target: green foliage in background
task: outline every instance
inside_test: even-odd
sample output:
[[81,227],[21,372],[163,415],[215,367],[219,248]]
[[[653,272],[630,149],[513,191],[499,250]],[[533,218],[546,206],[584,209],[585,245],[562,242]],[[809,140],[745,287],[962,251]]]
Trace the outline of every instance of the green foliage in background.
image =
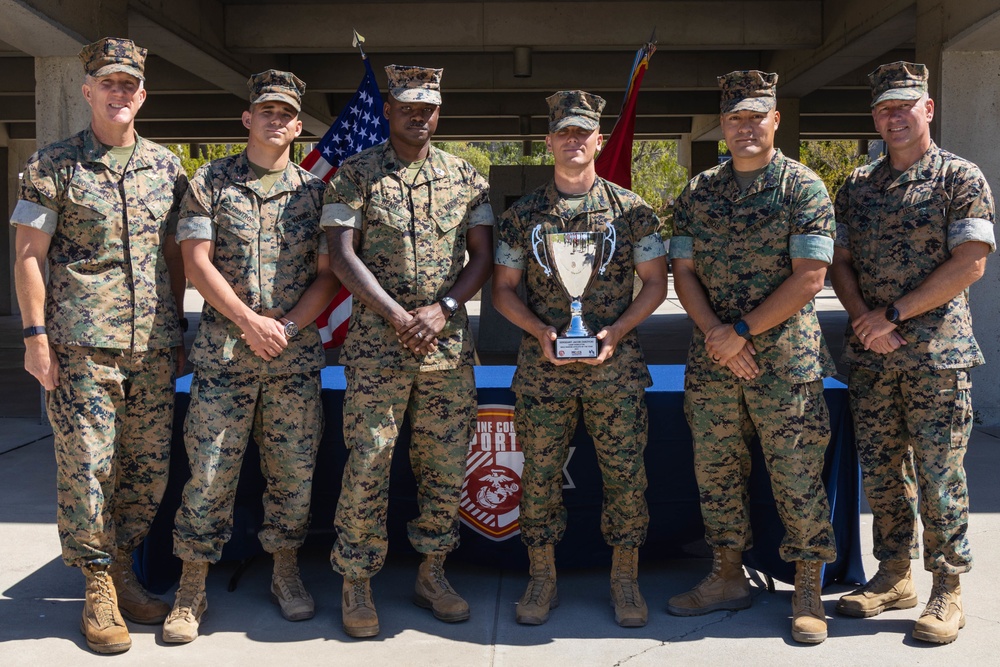
[[[662,234],[669,238],[673,229],[672,204],[688,180],[687,169],[677,163],[678,142],[636,140],[633,145],[632,157],[633,178],[632,187],[657,213],[663,222]],[[543,142],[532,141],[530,155],[523,155],[523,143],[516,141],[479,142],[441,141],[434,144],[439,148],[467,160],[480,173],[488,179],[491,165],[551,165],[553,161]],[[800,159],[823,179],[830,194],[834,196],[853,169],[867,163],[867,155],[858,155],[859,146],[857,141],[838,140],[834,141],[803,141],[800,145]],[[244,149],[244,144],[195,144],[192,158],[190,145],[172,144],[167,147],[180,157],[189,177],[203,164],[211,160],[238,153]],[[305,154],[305,145],[297,142],[293,147],[292,160],[300,163]],[[725,155],[727,151],[725,142],[719,141],[719,155]]]
[[835,198],[838,191],[853,170],[868,163],[867,153],[859,155],[859,145],[857,141],[841,140],[829,141],[804,141],[800,143],[800,161],[816,172],[824,182],[831,197]]
[[[167,148],[180,158],[183,167],[189,178],[193,176],[197,169],[207,162],[220,158],[241,153],[244,149],[246,144],[168,144]],[[295,142],[292,147],[291,160],[296,163],[300,163],[305,155],[304,145]]]

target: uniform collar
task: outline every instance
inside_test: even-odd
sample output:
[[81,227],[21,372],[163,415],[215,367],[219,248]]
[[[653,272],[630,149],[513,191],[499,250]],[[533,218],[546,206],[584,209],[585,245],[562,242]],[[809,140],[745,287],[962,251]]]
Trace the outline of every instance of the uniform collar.
[[603,179],[598,176],[579,207],[573,208],[567,205],[566,201],[556,188],[554,179],[549,181],[545,189],[546,209],[547,213],[557,216],[567,221],[583,213],[592,213],[609,210],[610,204],[606,190],[603,186]]
[[[120,165],[110,152],[97,138],[90,125],[84,132],[84,155],[87,161],[101,164],[114,173],[119,174],[124,172],[124,165]],[[135,147],[131,161],[132,171],[146,168],[152,165],[152,157],[149,153],[149,142],[135,133]]]
[[226,176],[229,182],[239,184],[254,193],[262,200],[273,198],[284,193],[296,190],[298,185],[295,181],[295,168],[290,159],[281,176],[267,193],[263,193],[260,182],[251,166],[245,149],[230,162]]
[[380,161],[383,173],[392,173],[402,182],[414,187],[445,178],[449,175],[449,168],[442,156],[442,152],[432,146],[429,147],[427,156],[417,176],[411,183],[407,180],[405,163],[399,157],[393,147],[391,141],[387,140],[381,147]]
[[895,181],[892,176],[890,160],[888,154],[880,158],[881,163],[877,164],[875,170],[881,168],[882,177],[886,182],[886,188],[914,182],[930,180],[940,168],[943,160],[940,150],[933,141],[918,161],[911,165]]
[[736,201],[778,187],[781,171],[786,160],[780,149],[776,149],[764,172],[752,183],[746,191],[741,191],[738,181],[736,180],[734,167],[731,159],[724,164],[719,171],[714,186],[717,191],[721,191],[731,201]]

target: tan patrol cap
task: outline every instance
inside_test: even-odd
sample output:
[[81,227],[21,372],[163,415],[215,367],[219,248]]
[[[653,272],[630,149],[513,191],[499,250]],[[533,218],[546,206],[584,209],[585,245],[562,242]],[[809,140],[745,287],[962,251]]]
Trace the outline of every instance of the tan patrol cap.
[[926,65],[901,61],[881,65],[868,75],[872,90],[872,107],[883,101],[890,100],[914,100],[918,99],[928,92],[927,82],[928,78],[928,73]]
[[283,101],[301,112],[301,98],[305,91],[306,85],[303,81],[290,72],[271,69],[252,75],[246,83],[250,91],[250,104],[256,104],[268,101]]
[[124,72],[144,82],[144,63],[147,53],[147,49],[139,47],[130,39],[106,37],[84,47],[78,55],[84,66],[86,74],[96,78],[103,77],[115,72]]
[[559,91],[546,98],[549,108],[549,133],[554,133],[568,126],[577,126],[587,130],[596,130],[599,126],[600,115],[606,103],[605,99],[581,90],[573,91]]
[[765,112],[775,108],[776,104],[776,95],[775,91],[778,78],[777,73],[768,73],[758,70],[747,70],[743,71],[734,71],[717,78],[719,86],[722,92],[721,96],[720,111],[724,114],[744,110]]

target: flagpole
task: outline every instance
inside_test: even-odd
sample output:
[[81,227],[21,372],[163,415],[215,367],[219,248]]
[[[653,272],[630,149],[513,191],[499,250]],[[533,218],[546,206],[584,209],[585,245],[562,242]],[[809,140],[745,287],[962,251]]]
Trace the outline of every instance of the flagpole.
[[352,46],[359,49],[362,59],[362,60],[366,60],[367,56],[362,46],[365,41],[364,36],[360,35],[357,30],[352,28],[353,34]]

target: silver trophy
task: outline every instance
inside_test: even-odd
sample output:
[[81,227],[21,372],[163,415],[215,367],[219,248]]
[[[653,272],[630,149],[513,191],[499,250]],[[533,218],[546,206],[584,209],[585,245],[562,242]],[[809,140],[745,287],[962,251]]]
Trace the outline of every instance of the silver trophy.
[[594,358],[598,356],[599,345],[596,336],[587,326],[583,317],[581,300],[598,274],[603,275],[616,247],[616,232],[614,226],[608,224],[603,231],[580,231],[568,232],[554,231],[543,233],[541,223],[532,230],[532,249],[536,260],[543,269],[546,276],[555,275],[556,280],[570,301],[570,322],[554,342],[554,351],[557,358],[574,359]]

